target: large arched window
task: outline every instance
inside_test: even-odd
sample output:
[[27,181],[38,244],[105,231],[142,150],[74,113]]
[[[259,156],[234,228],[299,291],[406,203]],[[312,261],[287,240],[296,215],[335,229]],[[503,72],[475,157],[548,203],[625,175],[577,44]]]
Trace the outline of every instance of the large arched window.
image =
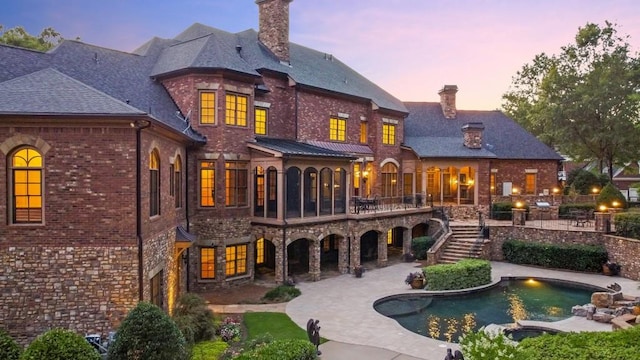
[[41,154],[36,149],[28,147],[19,149],[12,154],[10,163],[11,169],[10,173],[12,184],[11,188],[12,194],[12,222],[16,224],[27,223],[42,223],[43,219],[43,160]]
[[295,167],[292,167],[287,170],[286,175],[286,217],[289,218],[301,217],[300,204],[301,188],[300,184],[301,176],[301,172],[299,168]]
[[306,168],[304,175],[304,216],[317,216],[317,197],[318,183],[317,170],[314,168]]
[[160,160],[159,156],[158,151],[154,149],[150,155],[149,170],[150,174],[149,179],[149,190],[150,216],[155,216],[160,214],[160,176],[159,172],[160,166]]
[[398,174],[398,169],[396,165],[391,162],[387,162],[382,168],[381,174],[382,178],[382,197],[394,197],[398,196],[398,186],[397,182]]
[[334,214],[344,214],[346,211],[346,172],[343,168],[339,168],[335,170],[334,187]]
[[321,200],[320,205],[320,215],[330,215],[332,211],[332,192],[333,185],[332,170],[328,168],[323,168],[320,173],[320,182],[321,186],[320,193]]
[[265,195],[265,179],[264,168],[260,166],[257,166],[254,171],[254,216],[264,217]]

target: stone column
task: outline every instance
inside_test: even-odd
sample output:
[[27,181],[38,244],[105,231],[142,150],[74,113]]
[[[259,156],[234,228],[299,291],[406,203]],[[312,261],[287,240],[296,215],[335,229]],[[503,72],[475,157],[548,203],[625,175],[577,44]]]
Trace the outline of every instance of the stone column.
[[383,232],[378,234],[378,251],[377,266],[380,267],[384,267],[386,266],[388,262],[387,247],[387,240],[388,242],[387,232]]
[[594,213],[595,221],[595,231],[600,232],[607,232],[610,230],[610,226],[612,218],[612,214],[608,212],[596,212]]
[[338,269],[341,274],[346,274],[349,269],[349,260],[348,256],[349,252],[349,237],[339,237],[338,256]]
[[405,229],[403,232],[403,255],[406,254],[411,253],[411,244],[412,236],[411,229]]
[[351,239],[350,244],[351,248],[350,257],[350,267],[349,271],[353,271],[353,267],[360,265],[360,261],[361,243],[360,237],[354,236],[352,236]]
[[275,246],[275,280],[277,284],[282,284],[285,280],[285,274],[283,270],[287,268],[288,265],[286,260],[287,258],[286,254],[284,253],[284,249],[286,249],[286,246],[281,238],[279,241],[272,240]]
[[516,226],[524,226],[526,221],[526,209],[516,208],[512,208],[512,225]]
[[320,268],[321,260],[320,262],[321,254],[321,240],[314,240],[309,242],[309,272],[311,276],[311,281],[316,281],[320,280],[321,269]]

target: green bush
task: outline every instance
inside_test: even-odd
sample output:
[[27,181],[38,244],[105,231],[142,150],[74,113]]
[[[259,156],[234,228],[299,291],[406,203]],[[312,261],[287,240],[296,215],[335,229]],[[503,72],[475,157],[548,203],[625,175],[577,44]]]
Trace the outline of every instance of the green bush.
[[22,360],[72,360],[100,360],[101,358],[97,351],[88,343],[84,337],[72,331],[64,329],[53,329],[46,332],[31,342],[20,358]]
[[147,302],[140,302],[125,318],[117,332],[115,340],[109,347],[108,360],[127,360],[131,359],[142,360],[180,360],[189,358],[186,348],[186,342],[184,337],[173,320],[158,307]]
[[204,341],[196,344],[192,349],[192,354],[189,360],[205,360],[218,359],[224,352],[228,347],[227,343],[223,341]]
[[430,266],[423,268],[427,281],[427,286],[428,290],[455,290],[475,287],[487,284],[491,282],[491,266],[489,261],[477,259],[464,259],[454,264],[442,264]]
[[215,318],[213,312],[209,309],[205,300],[199,295],[189,293],[180,296],[174,309],[173,318],[188,344],[192,344],[213,339],[216,331]]
[[586,195],[591,194],[594,187],[601,188],[607,184],[609,180],[607,174],[596,174],[589,171],[583,169],[577,168],[572,171],[568,174],[567,183],[567,189],[570,187],[574,189],[577,194]]
[[630,212],[628,213],[620,213],[615,215],[614,220],[616,229],[615,234],[618,236],[637,239],[640,239],[640,213],[634,212]]
[[294,286],[286,285],[281,285],[277,287],[270,290],[263,296],[263,300],[271,302],[287,302],[301,294],[300,290]]
[[587,212],[592,210],[596,211],[596,207],[595,203],[570,203],[566,204],[561,204],[558,209],[560,217],[566,217],[573,211],[583,211]]
[[598,272],[602,270],[602,264],[607,262],[608,256],[606,249],[602,246],[594,245],[568,244],[556,245],[558,244],[537,243],[514,240],[508,240],[503,243],[502,249],[505,260],[511,263],[533,265],[549,268],[553,268],[564,269],[587,272]]
[[416,259],[423,260],[427,258],[427,252],[436,241],[430,236],[422,236],[420,237],[416,237],[412,239],[411,244],[411,249]]
[[[599,206],[603,205],[609,208],[615,207],[620,208],[627,208],[628,206],[626,199],[622,193],[611,183],[608,183],[601,191],[597,198],[597,205]],[[614,206],[614,202],[618,202],[618,206]]]
[[640,350],[640,343],[638,339],[640,335],[640,326],[636,326],[630,329],[607,332],[590,332],[562,333],[554,335],[546,334],[538,337],[523,339],[518,346],[518,353],[515,359],[522,360],[543,360],[560,359],[583,360],[601,359],[634,360],[639,358]]
[[13,360],[18,360],[22,351],[22,349],[18,343],[4,330],[0,328],[0,359]]
[[283,340],[276,340],[263,346],[256,347],[255,349],[245,352],[234,358],[236,360],[313,360],[318,358],[317,355],[315,346],[307,340],[293,339],[287,339]]
[[[498,220],[512,220],[512,209],[516,207],[514,203],[510,202],[494,202],[491,207],[491,219]],[[529,205],[524,203],[524,207],[528,216],[529,210]]]

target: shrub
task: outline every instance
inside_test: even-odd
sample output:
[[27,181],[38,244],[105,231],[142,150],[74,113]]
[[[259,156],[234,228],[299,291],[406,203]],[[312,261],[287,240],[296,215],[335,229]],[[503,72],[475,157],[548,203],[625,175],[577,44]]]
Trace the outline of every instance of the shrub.
[[616,201],[619,205],[615,207],[622,208],[626,208],[628,207],[626,199],[622,193],[611,183],[608,183],[601,191],[597,198],[597,205],[599,206],[603,205],[609,208],[613,208]]
[[607,174],[596,174],[586,170],[577,168],[571,171],[568,175],[567,181],[567,185],[574,189],[578,194],[586,195],[591,194],[594,187],[601,188],[606,185],[609,180]]
[[475,259],[465,259],[453,264],[442,264],[430,266],[423,268],[427,281],[427,288],[430,290],[455,290],[475,287],[487,284],[491,282],[491,266],[489,262],[485,260]]
[[22,349],[18,343],[4,330],[0,328],[0,359],[13,360],[18,360],[21,353]]
[[587,212],[593,210],[597,209],[596,208],[595,204],[591,203],[570,203],[566,204],[562,204],[560,205],[558,210],[561,217],[566,217],[573,211],[583,211]]
[[508,240],[503,243],[502,249],[504,257],[506,261],[516,264],[523,264],[540,266],[550,268],[568,269],[577,271],[598,272],[602,270],[602,264],[606,263],[608,256],[606,249],[602,246],[596,245],[566,244],[558,245],[554,244],[526,242],[515,240]]
[[411,249],[416,259],[423,260],[427,258],[427,252],[436,241],[430,236],[422,236],[420,237],[416,237],[412,239],[411,244]]
[[221,341],[204,341],[196,344],[192,349],[192,354],[190,360],[203,360],[218,359],[225,351],[228,347],[228,343]]
[[460,339],[460,346],[466,359],[478,360],[483,359],[490,360],[519,359],[517,356],[517,344],[508,338],[501,332],[494,332],[488,333],[482,328],[476,332],[472,331],[463,335]]
[[283,340],[277,340],[249,351],[241,354],[233,359],[240,360],[271,360],[275,359],[282,360],[313,360],[318,358],[317,355],[315,346],[307,340],[293,339],[285,339]]
[[614,219],[616,232],[614,233],[618,236],[632,238],[636,239],[640,239],[640,213],[620,213],[616,214]]
[[213,339],[215,335],[216,328],[215,323],[215,318],[213,312],[208,308],[205,300],[197,294],[184,294],[178,300],[174,311],[173,318],[188,344],[192,344]]
[[[512,220],[512,210],[516,205],[511,202],[494,202],[491,207],[491,218],[497,220]],[[529,205],[525,203],[524,208],[527,214],[529,213]]]
[[115,340],[109,347],[108,360],[127,360],[131,359],[142,360],[180,360],[188,358],[184,337],[173,320],[158,307],[147,302],[140,302],[125,318],[117,332]]
[[263,296],[263,300],[274,302],[287,302],[301,294],[300,290],[294,286],[288,285],[281,285],[270,290]]
[[69,330],[63,329],[53,329],[46,332],[31,342],[20,358],[22,360],[67,360],[71,359],[76,360],[100,360],[100,356],[96,350],[87,342],[83,336]]

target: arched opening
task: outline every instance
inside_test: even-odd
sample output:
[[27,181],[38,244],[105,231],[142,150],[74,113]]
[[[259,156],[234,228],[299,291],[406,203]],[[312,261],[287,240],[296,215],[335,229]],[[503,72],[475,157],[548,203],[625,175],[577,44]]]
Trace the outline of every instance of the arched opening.
[[394,197],[398,196],[398,168],[393,162],[388,162],[382,167],[381,171],[382,193],[382,197]]
[[321,275],[334,276],[339,274],[338,264],[339,262],[340,243],[344,238],[341,236],[334,234],[328,236],[321,240],[321,250],[320,255]]
[[331,215],[332,211],[332,198],[333,178],[331,169],[327,168],[323,168],[320,173],[320,182],[321,186],[320,193],[320,215]]
[[389,263],[399,262],[402,258],[403,252],[403,241],[405,229],[401,227],[394,227],[396,228],[389,229],[387,233],[387,259]]
[[361,263],[367,262],[376,261],[378,257],[378,235],[377,231],[371,230],[362,235],[360,239],[360,259]]
[[307,168],[304,173],[304,216],[307,217],[317,216],[317,212],[318,184],[318,176],[316,168]]
[[420,223],[416,225],[411,229],[412,233],[411,239],[412,238],[423,236],[428,236],[429,224],[425,222],[426,223]]
[[309,262],[309,250],[311,243],[310,239],[303,238],[294,241],[287,246],[287,250],[288,276],[298,277],[307,275],[310,269]]
[[277,171],[275,167],[269,167],[267,170],[266,186],[266,190],[267,218],[277,218],[278,193],[277,188],[278,190],[277,175]]
[[271,241],[263,238],[260,238],[255,241],[255,256],[254,260],[255,268],[255,279],[258,280],[268,282],[275,282],[276,252],[276,247]]

